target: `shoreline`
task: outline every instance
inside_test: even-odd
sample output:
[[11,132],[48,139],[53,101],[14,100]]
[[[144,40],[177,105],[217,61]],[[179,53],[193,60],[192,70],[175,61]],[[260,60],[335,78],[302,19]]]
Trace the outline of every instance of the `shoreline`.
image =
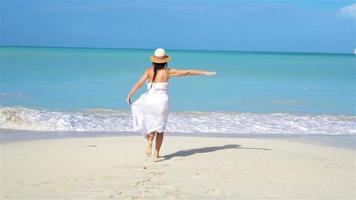
[[89,137],[40,140],[31,140],[1,144],[2,154],[2,165],[1,172],[2,192],[0,198],[5,199],[272,199],[355,199],[355,150],[346,149],[274,138],[223,138],[166,136],[161,151],[161,158],[156,161],[146,158],[144,153],[145,141],[142,136],[128,136],[114,137]]
[[[254,139],[252,138],[263,139],[270,139],[287,140],[297,142],[307,143],[333,147],[352,150],[356,150],[356,135],[330,135],[312,134],[308,135],[304,134],[234,134],[212,133],[186,133],[168,132],[170,133],[165,133],[165,137],[189,137],[224,138],[247,138]],[[50,140],[55,139],[78,138],[88,138],[107,137],[111,137],[142,136],[142,139],[144,139],[140,132],[135,132],[123,131],[117,132],[91,131],[53,131],[49,132],[43,131],[34,131],[6,129],[0,129],[0,144],[3,144],[16,142],[36,140]]]

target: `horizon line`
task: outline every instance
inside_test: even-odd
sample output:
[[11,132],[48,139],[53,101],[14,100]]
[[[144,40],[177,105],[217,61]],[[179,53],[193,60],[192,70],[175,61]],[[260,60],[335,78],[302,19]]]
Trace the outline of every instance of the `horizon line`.
[[[349,53],[331,52],[305,52],[299,51],[301,52],[289,51],[260,51],[240,50],[219,49],[188,49],[168,48],[164,48],[166,49],[176,51],[207,51],[212,52],[210,51],[221,52],[231,52],[252,53],[268,53],[289,54],[331,54],[336,55],[334,54],[345,55],[354,55],[353,51]],[[45,46],[25,45],[0,45],[0,49],[1,47],[5,47],[32,48],[66,48],[87,49],[118,49],[137,50],[153,50],[156,48],[147,48],[127,47],[95,47],[75,46]]]

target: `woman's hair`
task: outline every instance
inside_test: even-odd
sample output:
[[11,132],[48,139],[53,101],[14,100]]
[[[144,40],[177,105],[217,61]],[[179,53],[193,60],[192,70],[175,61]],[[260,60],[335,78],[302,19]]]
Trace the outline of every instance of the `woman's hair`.
[[157,71],[161,69],[163,69],[167,67],[168,67],[168,63],[167,62],[163,63],[153,63],[155,62],[152,63],[154,67],[154,73],[153,77],[152,82],[154,82],[156,75]]

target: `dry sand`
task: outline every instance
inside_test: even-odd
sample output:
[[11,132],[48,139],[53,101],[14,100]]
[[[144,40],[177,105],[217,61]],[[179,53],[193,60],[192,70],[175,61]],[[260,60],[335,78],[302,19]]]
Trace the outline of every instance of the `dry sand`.
[[355,164],[355,150],[351,150],[300,142],[295,142],[287,140],[251,138],[221,138],[165,136],[161,152],[162,158],[155,162],[146,158],[144,152],[145,142],[142,136],[73,138],[24,141],[1,144],[1,199],[324,199],[356,199]]

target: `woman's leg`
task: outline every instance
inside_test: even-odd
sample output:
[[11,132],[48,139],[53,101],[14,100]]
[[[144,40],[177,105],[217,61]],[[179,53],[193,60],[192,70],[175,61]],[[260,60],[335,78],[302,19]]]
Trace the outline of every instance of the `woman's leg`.
[[156,132],[152,132],[148,134],[147,135],[147,146],[145,152],[148,157],[152,156],[151,155],[152,143],[154,139],[155,135]]
[[154,157],[155,155],[156,160],[157,159],[159,158],[159,154],[161,146],[162,145],[164,132],[158,133],[157,131],[156,137],[155,152]]

